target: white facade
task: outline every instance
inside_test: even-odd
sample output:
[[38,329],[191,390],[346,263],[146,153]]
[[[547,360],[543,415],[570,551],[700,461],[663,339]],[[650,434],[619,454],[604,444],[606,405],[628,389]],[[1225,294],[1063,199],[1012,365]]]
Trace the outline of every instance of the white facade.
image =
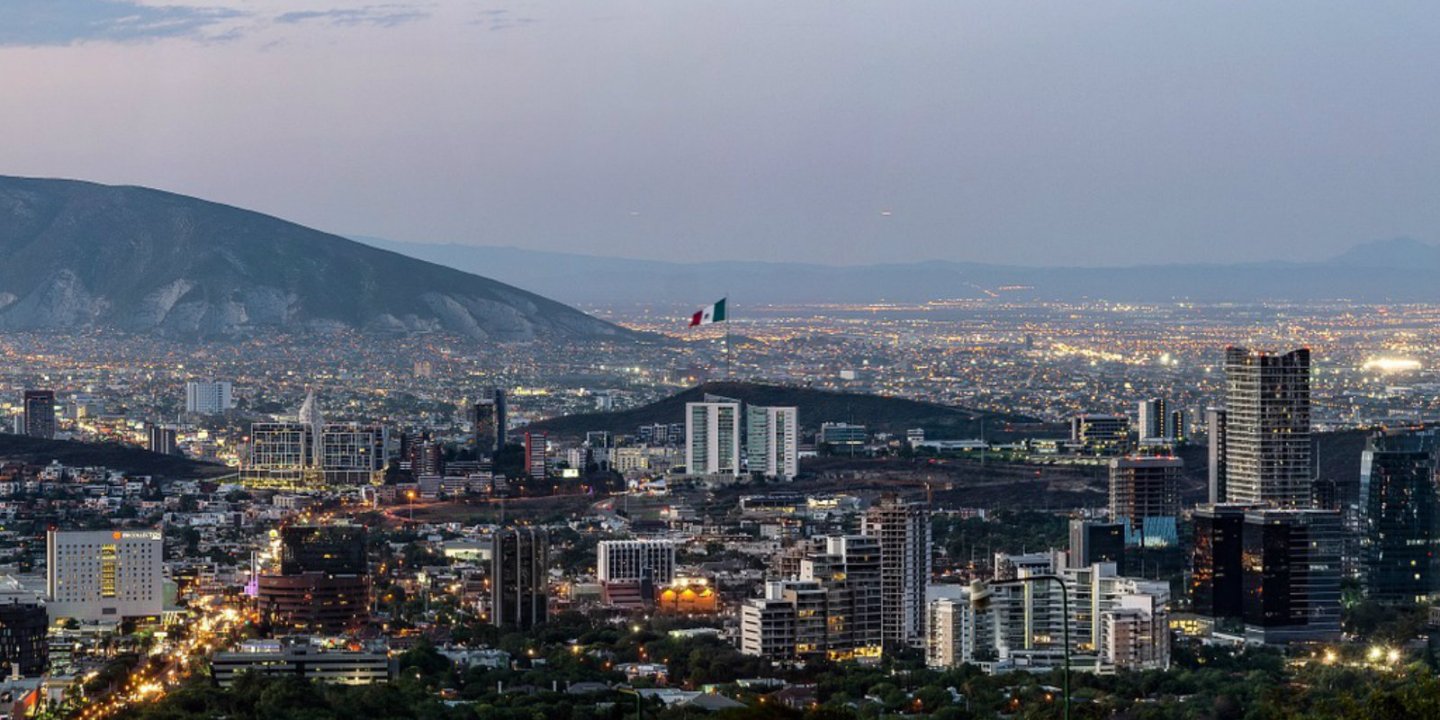
[[668,540],[608,540],[599,542],[597,550],[597,575],[600,582],[631,582],[640,581],[647,570],[651,580],[657,585],[667,585],[673,581],[675,565],[675,543]]
[[63,617],[92,621],[161,616],[163,609],[163,538],[160,530],[52,531],[47,534],[47,606],[52,619]]
[[1015,571],[1014,580],[1041,575],[1061,576],[1069,593],[1068,617],[1058,583],[1048,580],[1008,585],[975,584],[953,597],[934,599],[929,606],[930,630],[926,661],[933,667],[949,667],[962,663],[976,663],[989,671],[1054,669],[1063,665],[1065,633],[1068,627],[1073,668],[1094,672],[1163,669],[1169,666],[1170,644],[1167,608],[1169,593],[1168,583],[1117,576],[1114,563],[1097,563],[1084,568],[1042,567],[1032,561],[1039,556],[1020,556],[1018,562],[1002,556]]
[[186,383],[186,413],[215,414],[224,412],[234,407],[232,395],[232,386],[230,382],[220,381],[192,381]]
[[747,410],[747,469],[751,472],[758,472],[769,478],[792,480],[798,473],[798,409],[794,407],[770,407],[750,406]]
[[693,475],[727,475],[738,476],[740,472],[740,402],[693,402],[686,404],[686,472]]

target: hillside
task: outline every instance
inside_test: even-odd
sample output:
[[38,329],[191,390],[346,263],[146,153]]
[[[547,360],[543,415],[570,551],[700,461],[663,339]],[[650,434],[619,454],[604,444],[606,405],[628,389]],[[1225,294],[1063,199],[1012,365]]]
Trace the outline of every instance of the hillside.
[[112,443],[89,443],[61,440],[49,440],[13,434],[0,434],[0,461],[19,461],[31,464],[48,464],[57,460],[64,465],[77,467],[100,466],[123,471],[133,475],[150,475],[171,479],[190,479],[215,477],[234,472],[230,468],[216,464],[199,462],[181,457],[156,454],[137,447]]
[[229,337],[268,329],[321,330],[343,327],[383,332],[443,332],[490,341],[632,339],[636,334],[559,303],[496,281],[379,249],[251,211],[157,190],[74,181],[0,177],[0,330],[68,331],[99,327],[191,338]]
[[591,430],[605,430],[615,433],[632,433],[641,425],[684,422],[684,404],[703,400],[707,393],[738,399],[748,404],[798,407],[801,428],[814,432],[822,422],[852,422],[866,425],[873,431],[902,433],[911,428],[923,428],[934,437],[961,438],[980,437],[983,419],[986,436],[997,437],[1009,424],[1035,422],[1030,418],[1019,415],[1006,415],[893,397],[821,390],[800,387],[740,382],[709,382],[645,406],[617,412],[579,414],[544,420],[531,426],[560,436],[575,437]]

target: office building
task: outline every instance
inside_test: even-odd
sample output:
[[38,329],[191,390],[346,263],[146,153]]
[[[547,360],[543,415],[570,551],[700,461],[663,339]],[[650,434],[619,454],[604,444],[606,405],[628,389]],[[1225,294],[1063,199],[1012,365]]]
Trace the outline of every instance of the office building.
[[55,395],[53,390],[26,390],[23,394],[23,401],[24,435],[36,438],[55,439],[57,428],[55,406]]
[[477,453],[483,457],[492,457],[504,447],[506,440],[506,403],[504,390],[496,389],[491,397],[478,399],[472,408],[472,419],[474,439]]
[[147,448],[149,452],[166,455],[174,455],[179,454],[178,438],[176,429],[159,425],[150,425],[147,430]]
[[1123,454],[1130,449],[1129,420],[1125,415],[1082,414],[1071,418],[1071,443],[1083,453],[1098,455],[1110,455]]
[[264,573],[257,578],[257,607],[262,617],[280,631],[325,634],[355,633],[368,624],[371,588],[366,551],[367,533],[363,526],[337,524],[333,525],[293,525],[282,530],[278,572]]
[[1114,563],[1122,575],[1125,570],[1127,527],[1121,522],[1102,522],[1080,519],[1071,519],[1069,525],[1070,544],[1067,565],[1074,567],[1081,567],[1103,562]]
[[384,427],[354,423],[325,423],[289,421],[252,423],[248,456],[241,466],[241,481],[251,486],[302,489],[328,485],[333,486],[374,484],[381,480],[385,464],[385,445],[387,433]]
[[322,426],[319,465],[325,484],[331,486],[344,486],[378,484],[382,481],[385,464],[385,447],[387,432],[384,427],[355,423],[327,423]]
[[186,383],[186,391],[185,408],[187,413],[209,415],[224,413],[234,407],[231,383],[222,381],[191,381]]
[[840,422],[825,422],[821,424],[817,439],[819,444],[827,446],[838,452],[851,451],[861,448],[869,441],[869,435],[867,427],[863,425]]
[[1193,609],[1196,614],[1217,619],[1240,619],[1244,613],[1244,591],[1243,538],[1247,505],[1213,504],[1197,508],[1193,514],[1194,534],[1191,568],[1190,593]]
[[930,514],[927,504],[904,500],[892,495],[883,497],[866,511],[862,518],[861,534],[879,539],[881,555],[881,604],[883,616],[883,641],[886,646],[923,646],[926,640],[926,589],[931,579],[931,537]]
[[51,530],[47,532],[47,609],[52,619],[67,618],[83,621],[114,621],[159,618],[163,610],[163,538],[160,530],[69,531]]
[[314,458],[313,428],[300,422],[252,422],[248,454],[241,466],[241,480],[248,485],[266,487],[284,487],[297,488],[303,486],[313,478]]
[[1159,546],[1173,546],[1178,544],[1177,525],[1180,512],[1179,484],[1184,462],[1177,457],[1129,456],[1110,460],[1109,508],[1111,519],[1127,523],[1132,545]]
[[798,473],[798,409],[794,407],[764,407],[751,405],[747,409],[747,470],[751,473],[760,473],[763,477],[791,481]]
[[738,476],[740,472],[740,416],[741,404],[736,401],[720,400],[686,403],[686,447],[685,460],[687,473],[694,475],[727,475]]
[[282,574],[291,575],[309,572],[361,575],[368,573],[367,550],[367,530],[363,525],[337,524],[291,525],[281,529],[281,545],[280,570]]
[[1362,455],[1360,481],[1360,511],[1361,545],[1367,594],[1374,599],[1390,603],[1426,603],[1432,601],[1440,588],[1440,500],[1437,496],[1437,474],[1440,470],[1440,437],[1432,430],[1384,432],[1372,434]]
[[32,677],[44,674],[48,667],[49,644],[48,639],[48,611],[41,599],[25,588],[13,577],[3,575],[0,579],[0,673],[7,677],[14,675]]
[[1312,497],[1310,394],[1310,351],[1302,348],[1282,354],[1231,347],[1226,349],[1225,366],[1227,388],[1225,427],[1225,471],[1226,501],[1289,508],[1310,508]]
[[318,683],[346,685],[365,685],[389,681],[395,674],[398,662],[386,653],[323,649],[305,646],[288,645],[277,648],[242,649],[238,652],[217,652],[211,660],[211,672],[216,684],[223,688],[231,687],[243,674],[249,673],[270,676],[292,676]]
[[1209,407],[1206,411],[1208,478],[1208,504],[1225,503],[1227,494],[1226,469],[1226,412],[1224,408]]
[[649,581],[656,586],[669,585],[675,576],[675,543],[669,540],[605,540],[597,545],[597,579],[602,583]]
[[490,579],[491,585],[490,621],[494,625],[526,630],[545,622],[547,615],[548,591],[548,538],[544,530],[528,526],[499,530],[494,536]]
[[548,437],[546,433],[537,431],[526,431],[524,435],[525,468],[529,476],[536,479],[546,478],[547,472]]
[[1337,640],[1340,635],[1340,593],[1342,528],[1339,512],[1323,510],[1257,509],[1246,513],[1243,532],[1244,618],[1247,641],[1269,644]]

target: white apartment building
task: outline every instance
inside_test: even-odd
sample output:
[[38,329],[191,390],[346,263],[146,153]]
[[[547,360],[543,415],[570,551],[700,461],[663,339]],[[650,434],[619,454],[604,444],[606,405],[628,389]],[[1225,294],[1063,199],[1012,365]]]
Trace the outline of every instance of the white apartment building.
[[751,406],[747,408],[747,468],[750,473],[758,472],[768,478],[791,480],[798,474],[798,409],[794,407],[773,407]]
[[206,415],[222,413],[234,407],[231,382],[221,381],[191,381],[186,383],[186,412]]
[[741,470],[740,455],[740,420],[741,404],[736,401],[708,401],[686,403],[686,472],[693,475],[727,475],[738,476]]

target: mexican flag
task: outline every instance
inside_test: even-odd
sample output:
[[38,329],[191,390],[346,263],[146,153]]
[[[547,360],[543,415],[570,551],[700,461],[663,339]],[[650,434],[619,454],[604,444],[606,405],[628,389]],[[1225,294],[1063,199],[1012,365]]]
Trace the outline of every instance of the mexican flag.
[[691,327],[726,321],[727,317],[726,312],[726,299],[723,298],[712,305],[702,309],[692,315],[689,325]]

